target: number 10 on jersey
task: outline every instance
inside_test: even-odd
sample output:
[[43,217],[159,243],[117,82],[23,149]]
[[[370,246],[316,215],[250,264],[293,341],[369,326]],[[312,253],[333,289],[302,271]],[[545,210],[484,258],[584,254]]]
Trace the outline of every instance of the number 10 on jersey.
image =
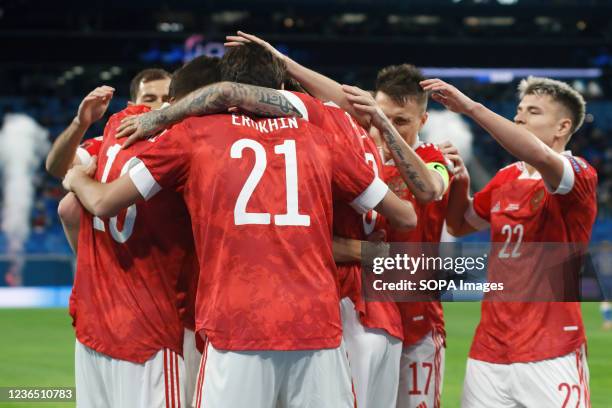
[[[264,225],[271,224],[271,213],[255,213],[246,211],[247,204],[267,168],[267,158],[264,146],[252,139],[240,139],[232,145],[230,153],[231,158],[242,158],[243,149],[251,149],[255,154],[255,163],[253,168],[237,198],[234,210],[234,219],[235,225],[257,224]],[[274,224],[281,226],[310,226],[310,215],[299,214],[297,161],[295,140],[285,140],[283,144],[275,145],[275,154],[285,155],[286,187],[286,203],[287,213],[274,215]]]

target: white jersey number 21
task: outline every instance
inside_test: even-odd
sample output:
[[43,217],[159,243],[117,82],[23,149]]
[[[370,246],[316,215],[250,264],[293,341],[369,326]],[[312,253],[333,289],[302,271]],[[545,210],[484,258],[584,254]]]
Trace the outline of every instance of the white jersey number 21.
[[[251,213],[246,211],[247,205],[250,198],[265,172],[267,165],[266,151],[263,145],[253,139],[240,139],[232,145],[230,153],[231,158],[240,159],[244,149],[251,149],[255,154],[255,163],[251,172],[238,196],[234,210],[234,219],[235,225],[257,224],[271,224],[271,213]],[[285,140],[283,144],[276,145],[274,150],[276,154],[285,156],[286,186],[286,214],[274,215],[274,224],[284,226],[310,226],[310,215],[299,214],[298,193],[298,182],[296,148],[295,140]]]

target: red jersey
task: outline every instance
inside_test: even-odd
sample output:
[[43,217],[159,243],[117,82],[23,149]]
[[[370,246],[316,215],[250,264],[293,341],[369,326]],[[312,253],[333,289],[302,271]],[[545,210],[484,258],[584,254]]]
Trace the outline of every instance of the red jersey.
[[[418,202],[404,181],[395,165],[385,165],[384,170],[384,178],[391,190],[395,192],[399,197],[412,203],[417,215],[417,225],[415,229],[408,231],[399,231],[387,226],[387,238],[389,242],[427,242],[438,243],[440,239],[446,216],[448,201],[448,190],[441,199],[424,204]],[[401,302],[397,303],[402,319],[404,334],[404,345],[408,346],[414,344],[420,340],[428,333],[433,330],[445,336],[444,322],[442,304],[438,301],[430,302]],[[445,165],[446,159],[436,145],[429,143],[421,143],[414,150],[425,163],[439,163]]]
[[[111,219],[101,219],[83,211],[80,226],[76,277],[70,301],[70,310],[78,341],[99,352],[118,359],[142,363],[165,347],[182,354],[183,326],[181,322],[178,286],[182,280],[190,281],[188,275],[195,273],[194,266],[195,255],[188,213],[181,196],[168,190],[149,202],[135,204]],[[138,143],[123,151],[115,137],[116,129],[123,117],[148,111],[144,106],[132,106],[112,116],[106,127],[104,138],[99,151],[99,160],[95,178],[103,182],[113,181],[138,163],[136,156],[153,146],[148,142]]]
[[[198,271],[197,258],[192,255],[192,261],[194,264],[191,268],[193,272],[183,274],[178,289],[178,297],[180,312],[184,327],[192,331],[195,331],[195,301],[197,285]],[[84,141],[78,148],[76,154],[79,159],[81,164],[85,165],[89,164],[92,158],[98,155],[101,149],[103,141],[103,136],[98,136]]]
[[[366,327],[382,329],[402,340],[403,334],[399,312],[394,302],[364,302],[361,293],[361,262],[337,264],[340,298],[349,297],[353,302],[358,312],[361,323]],[[359,214],[349,205],[345,202],[340,200],[334,200],[333,235],[360,240],[364,240],[381,225],[382,216],[373,210],[365,214]],[[356,123],[349,114],[336,106],[326,103],[326,107],[332,120],[327,126],[333,131],[343,133],[358,140],[363,149],[362,155],[365,161],[372,169],[377,176],[382,175],[382,159],[374,141],[364,129]]]
[[103,136],[99,136],[97,137],[91,138],[82,142],[80,146],[77,148],[76,155],[80,159],[81,164],[88,165],[93,156],[97,156],[99,154],[103,141]]
[[[527,273],[539,270],[539,266],[547,261],[545,257],[521,257],[521,244],[537,242],[588,243],[597,211],[596,202],[597,173],[584,159],[563,153],[564,173],[558,189],[551,193],[538,172],[529,175],[523,163],[516,163],[500,170],[487,186],[474,195],[472,211],[466,214],[466,218],[474,227],[483,228],[489,223],[491,227],[491,242],[508,242],[501,250],[492,251],[489,257],[488,281],[503,280],[504,276],[520,275],[523,270]],[[562,356],[574,351],[586,341],[579,303],[565,302],[491,302],[483,301],[481,318],[470,352],[470,358],[501,364],[536,361]],[[525,275],[522,280],[526,286],[529,282],[529,276]],[[525,260],[530,265],[526,268],[520,266]]]
[[[196,306],[196,331],[204,331],[215,348],[230,350],[289,350],[335,348],[340,344],[341,330],[336,283],[336,270],[332,253],[332,190],[360,212],[366,212],[381,201],[388,189],[363,160],[358,148],[346,137],[323,131],[305,120],[292,118],[256,119],[241,115],[225,114],[184,120],[156,139],[156,147],[140,157],[144,164],[130,173],[135,184],[146,199],[161,188],[182,190],[191,215],[196,246],[201,265]],[[308,110],[310,117],[325,114]]]

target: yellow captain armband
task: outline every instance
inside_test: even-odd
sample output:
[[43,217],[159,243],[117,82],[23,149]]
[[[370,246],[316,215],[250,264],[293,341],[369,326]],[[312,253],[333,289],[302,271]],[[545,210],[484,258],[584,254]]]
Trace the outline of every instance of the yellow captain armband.
[[436,172],[441,175],[444,184],[443,193],[443,194],[447,191],[449,184],[449,182],[450,178],[448,170],[444,164],[436,162],[428,162],[430,163],[426,163],[427,168]]

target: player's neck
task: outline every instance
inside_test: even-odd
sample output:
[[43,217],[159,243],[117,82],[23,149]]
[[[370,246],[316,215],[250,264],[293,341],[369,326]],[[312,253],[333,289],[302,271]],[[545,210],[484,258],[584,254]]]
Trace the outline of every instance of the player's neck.
[[530,176],[536,172],[538,171],[531,165],[527,163],[523,163],[525,164],[525,168],[527,172]]

